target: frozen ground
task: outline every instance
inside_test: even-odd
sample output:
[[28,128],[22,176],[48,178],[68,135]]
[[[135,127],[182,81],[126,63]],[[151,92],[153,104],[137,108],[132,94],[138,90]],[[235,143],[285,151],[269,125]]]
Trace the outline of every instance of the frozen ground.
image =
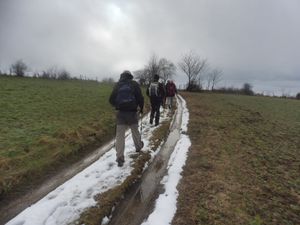
[[[133,160],[130,156],[135,153],[135,150],[131,135],[130,133],[126,138],[125,155],[125,165],[121,168],[117,167],[115,153],[115,148],[113,148],[102,156],[97,161],[75,176],[51,192],[39,201],[29,207],[6,224],[9,225],[59,225],[68,224],[78,218],[80,214],[87,208],[96,205],[94,198],[95,195],[102,193],[110,189],[123,182],[133,169],[131,166]],[[188,119],[189,115],[184,101],[184,107],[182,132],[179,140],[169,161],[168,174],[164,177],[163,182],[165,186],[165,192],[158,198],[154,212],[150,215],[148,219],[144,224],[167,224],[171,221],[176,210],[176,201],[178,194],[176,188],[178,182],[180,178],[180,173],[185,162],[187,152],[190,145],[189,139],[185,134],[187,127]],[[143,151],[150,151],[149,140],[152,133],[156,128],[149,125],[149,114],[143,121],[142,125],[143,129],[143,133],[142,137],[145,144]],[[167,119],[167,112],[162,112],[162,121]],[[161,223],[157,223],[158,219]]]
[[160,195],[156,202],[154,211],[150,215],[146,221],[141,224],[144,225],[166,225],[170,224],[173,218],[176,211],[176,206],[177,202],[178,192],[176,188],[179,181],[181,177],[181,173],[186,160],[188,151],[191,144],[189,137],[186,135],[188,122],[189,118],[189,113],[186,107],[185,101],[183,101],[183,114],[181,132],[180,138],[176,145],[168,163],[168,172],[161,182],[164,186],[165,192]]

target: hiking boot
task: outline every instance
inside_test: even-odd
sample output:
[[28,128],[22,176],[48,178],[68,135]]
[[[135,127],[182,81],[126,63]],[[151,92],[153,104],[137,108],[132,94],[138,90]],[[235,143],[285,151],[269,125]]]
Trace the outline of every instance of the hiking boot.
[[122,167],[124,163],[124,160],[122,159],[117,159],[117,161],[118,167]]
[[142,140],[141,142],[141,148],[137,149],[136,148],[136,152],[140,152],[141,150],[144,146],[144,142]]

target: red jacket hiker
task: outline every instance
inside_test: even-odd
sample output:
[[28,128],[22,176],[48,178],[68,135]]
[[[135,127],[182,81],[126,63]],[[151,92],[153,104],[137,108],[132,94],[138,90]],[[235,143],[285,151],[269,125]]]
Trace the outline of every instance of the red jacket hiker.
[[176,86],[172,80],[168,80],[166,86],[166,97],[174,97],[177,92],[177,90]]

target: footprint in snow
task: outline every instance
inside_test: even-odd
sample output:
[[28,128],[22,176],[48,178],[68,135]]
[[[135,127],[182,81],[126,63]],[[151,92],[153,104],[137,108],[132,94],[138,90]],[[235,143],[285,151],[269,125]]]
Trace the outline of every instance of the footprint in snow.
[[113,168],[111,167],[113,167],[115,163],[114,162],[110,162],[108,165],[108,168],[109,170]]
[[48,200],[51,200],[56,198],[58,196],[54,194],[53,194],[49,196],[48,195]]
[[91,198],[91,197],[93,193],[93,188],[89,188],[86,192],[86,196],[87,198]]

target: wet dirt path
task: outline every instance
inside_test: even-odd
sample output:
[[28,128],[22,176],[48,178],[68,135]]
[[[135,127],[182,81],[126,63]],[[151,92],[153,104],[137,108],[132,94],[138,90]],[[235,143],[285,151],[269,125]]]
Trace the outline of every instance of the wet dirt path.
[[96,161],[104,154],[111,149],[114,145],[114,140],[105,145],[95,151],[82,160],[68,167],[53,177],[50,177],[47,182],[45,182],[38,187],[29,191],[21,197],[5,205],[0,207],[0,224],[4,224],[17,215],[25,209],[39,200],[65,182],[77,174]]
[[149,166],[142,176],[141,181],[135,184],[133,188],[129,191],[121,202],[117,206],[114,211],[111,219],[108,225],[140,225],[149,215],[152,211],[154,206],[155,201],[160,193],[162,193],[163,189],[162,185],[160,183],[167,171],[167,167],[169,159],[173,151],[178,140],[179,140],[182,120],[183,110],[182,102],[180,98],[178,98],[178,103],[179,103],[170,128],[170,132],[166,141],[161,148],[160,152],[156,156],[152,163]]

